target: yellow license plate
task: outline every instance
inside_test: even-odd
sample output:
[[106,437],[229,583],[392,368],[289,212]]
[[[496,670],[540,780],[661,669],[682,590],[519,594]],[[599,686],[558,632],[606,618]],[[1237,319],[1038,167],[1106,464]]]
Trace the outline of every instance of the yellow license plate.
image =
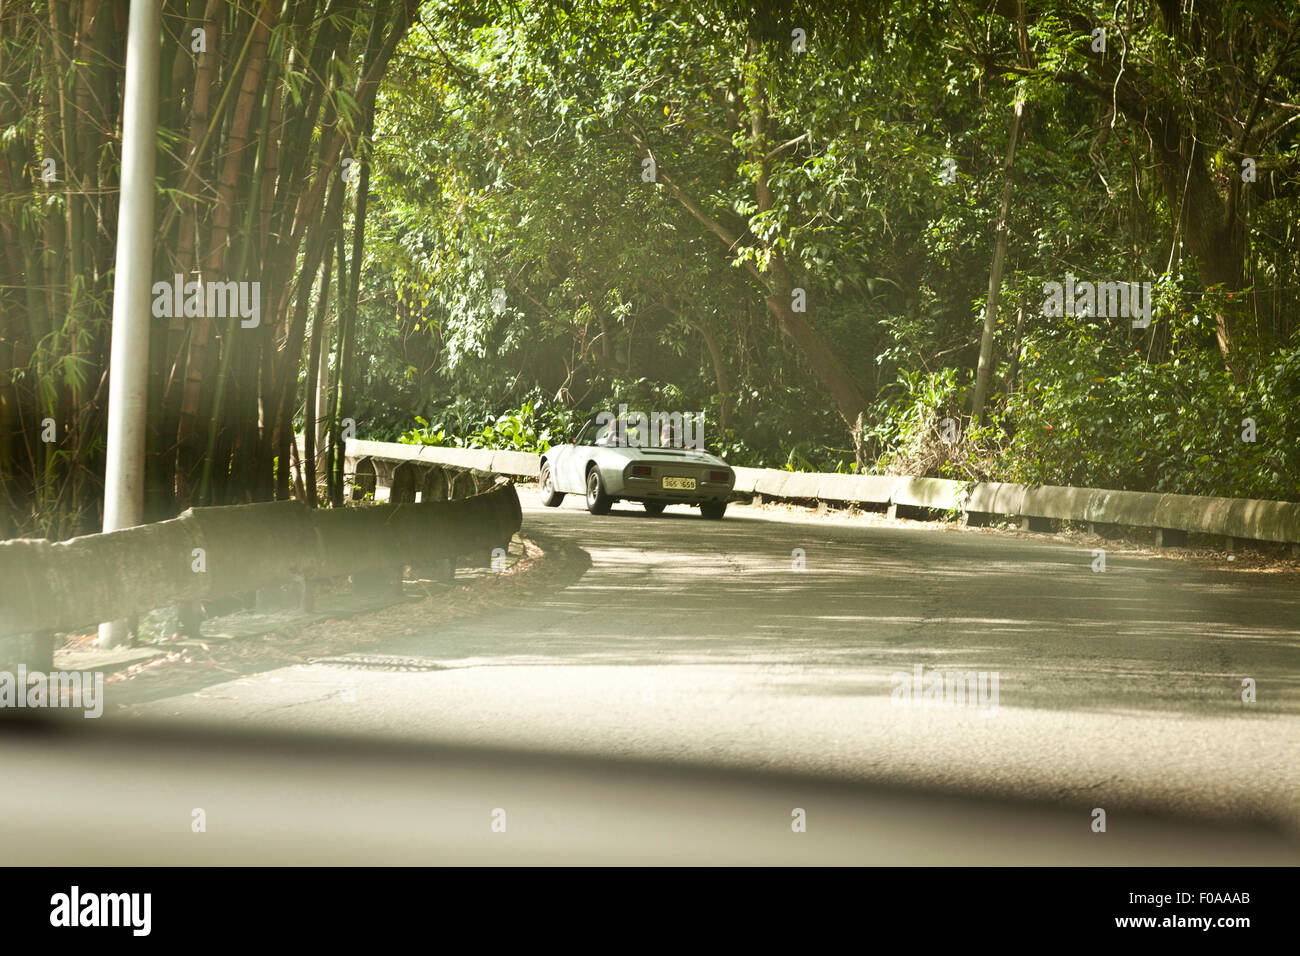
[[693,478],[671,477],[662,477],[662,486],[664,489],[681,490],[696,490],[696,480]]

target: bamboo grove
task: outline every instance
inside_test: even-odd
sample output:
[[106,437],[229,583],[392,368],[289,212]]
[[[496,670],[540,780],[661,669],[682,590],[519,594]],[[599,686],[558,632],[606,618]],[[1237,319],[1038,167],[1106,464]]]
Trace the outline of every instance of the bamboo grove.
[[[154,276],[189,284],[256,282],[260,323],[248,328],[235,317],[180,314],[154,321],[151,339],[147,517],[155,521],[191,505],[287,497],[302,357],[332,376],[320,414],[333,452],[347,406],[369,175],[366,143],[380,78],[418,13],[417,0],[166,0],[163,12],[158,159],[159,204]],[[13,372],[0,380],[0,536],[36,532],[58,537],[97,529],[103,467],[110,307],[121,136],[126,0],[0,1],[0,367]],[[330,488],[340,498],[341,455],[330,454]]]

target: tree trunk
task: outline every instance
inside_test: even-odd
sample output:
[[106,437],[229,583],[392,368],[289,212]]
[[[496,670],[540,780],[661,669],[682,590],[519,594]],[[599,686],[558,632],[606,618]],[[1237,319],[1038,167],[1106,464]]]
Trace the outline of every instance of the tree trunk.
[[972,421],[979,425],[985,419],[985,406],[992,375],[994,338],[997,326],[999,301],[1009,236],[1009,219],[1014,180],[1014,160],[1021,127],[1024,107],[1022,100],[1016,99],[1004,167],[1004,185],[994,254],[991,266],[985,313],[972,407]]
[[[972,407],[972,421],[976,424],[982,423],[985,417],[985,408],[993,370],[993,353],[1003,272],[1009,237],[1009,218],[1014,179],[1014,161],[1024,117],[1025,108],[1023,100],[1016,96],[1004,167],[1004,186],[987,296],[985,313]],[[1031,63],[1023,1],[1017,0],[1017,34],[1022,66],[1028,68]]]
[[351,340],[353,333],[345,303],[349,300],[346,253],[344,235],[340,228],[336,238],[336,245],[338,290],[336,300],[340,304],[339,329],[336,351],[334,391],[329,420],[329,451],[330,499],[332,507],[338,508],[343,506],[344,474],[346,446],[341,434],[344,411],[344,395],[351,358]]
[[1018,381],[1019,368],[1023,337],[1023,326],[1026,310],[1023,300],[1018,306],[1013,348],[1010,358],[1010,364],[1007,379],[1004,386],[1006,392],[1009,396],[1015,391]]
[[[835,402],[854,444],[856,468],[861,472],[866,466],[863,433],[866,402],[855,378],[803,313],[794,311],[792,297],[794,285],[784,254],[776,244],[766,244],[770,293],[764,300],[784,331],[794,341]],[[759,214],[770,212],[775,205],[770,183],[770,169],[765,80],[758,65],[750,59],[746,88],[750,119],[750,160],[755,166],[754,184]]]
[[[241,80],[241,86],[232,117],[213,213],[209,245],[204,258],[203,281],[222,279],[226,258],[226,246],[233,220],[236,186],[248,158],[246,153],[265,62],[273,17],[270,0],[262,0],[258,7],[250,41],[249,55]],[[182,395],[179,442],[182,448],[193,443],[197,437],[200,405],[212,321],[204,315],[196,319],[192,328],[186,381]],[[199,491],[200,501],[206,495],[213,462],[209,454],[205,457],[204,478]],[[225,341],[222,347],[227,350],[234,348],[234,341]],[[237,319],[228,324],[232,328],[239,326]]]
[[700,331],[710,355],[714,373],[719,406],[719,426],[720,434],[724,434],[730,429],[731,393],[732,388],[726,363],[715,334],[705,323],[699,323],[696,327]]

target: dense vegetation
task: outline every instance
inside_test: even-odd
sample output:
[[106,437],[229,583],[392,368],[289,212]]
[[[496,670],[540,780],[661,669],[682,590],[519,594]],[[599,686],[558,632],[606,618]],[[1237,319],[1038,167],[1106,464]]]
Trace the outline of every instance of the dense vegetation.
[[[1300,500],[1300,6],[1295,0],[895,2],[528,0],[165,0],[156,277],[261,281],[261,327],[182,317],[156,321],[152,363],[149,516],[163,517],[188,505],[310,493],[291,484],[292,432],[309,435],[307,459],[328,498],[339,502],[337,442],[352,419],[360,437],[532,448],[560,439],[585,412],[618,405],[708,412],[710,440],[737,464],[901,472]],[[106,0],[0,2],[0,534],[91,531],[99,522],[126,4]],[[1043,283],[1083,282],[1151,282],[1152,317],[1147,327],[1095,307],[1051,316]]]
[[[154,322],[151,344],[146,514],[155,520],[192,505],[288,495],[292,434],[301,373],[309,363],[308,326],[323,327],[316,289],[334,269],[335,341],[331,362],[337,400],[325,417],[343,418],[352,392],[336,387],[350,375],[358,287],[347,266],[362,250],[362,229],[345,230],[346,210],[364,210],[367,182],[353,183],[343,175],[347,161],[363,155],[380,80],[419,9],[418,0],[168,0],[163,5],[157,147],[158,203],[153,275],[164,282],[257,284],[257,324],[214,314],[179,314]],[[0,6],[0,368],[0,533],[41,532],[57,537],[98,528],[105,455],[107,374],[121,148],[127,3],[110,0],[37,0]]]
[[[426,11],[380,96],[373,282],[398,275],[402,286],[371,300],[370,432],[391,437],[423,420],[407,440],[519,443],[492,432],[541,435],[581,411],[625,400],[647,407],[707,409],[716,443],[738,463],[834,470],[857,466],[914,473],[1278,498],[1300,497],[1300,282],[1297,238],[1300,47],[1294,3],[1163,3],[819,4],[660,3],[645,17],[640,3],[507,6],[472,26]],[[1153,317],[1145,329],[1120,316],[1044,316],[1044,281],[1065,282],[1067,271],[1081,280],[1152,282]],[[975,415],[977,371],[1004,201],[1007,225],[981,415]],[[793,288],[805,289],[807,312],[791,311]],[[953,418],[958,441],[945,442],[944,418]]]

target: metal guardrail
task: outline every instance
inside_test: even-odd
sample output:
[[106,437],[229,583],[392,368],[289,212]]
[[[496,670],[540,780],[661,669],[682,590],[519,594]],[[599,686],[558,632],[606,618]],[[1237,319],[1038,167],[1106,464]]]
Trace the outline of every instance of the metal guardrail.
[[[1051,521],[1070,520],[1105,526],[1123,526],[1156,529],[1159,545],[1183,544],[1188,531],[1235,539],[1289,543],[1300,552],[1300,503],[1136,492],[1059,486],[1035,486],[990,482],[969,483],[930,478],[790,472],[781,470],[736,467],[735,493],[768,498],[876,505],[896,515],[899,509],[923,509],[962,514],[969,525],[984,525],[999,517],[1016,519],[1025,530],[1050,530]],[[541,456],[516,452],[415,446],[381,442],[349,441],[345,453],[357,461],[400,463],[418,462],[475,467],[505,475],[536,477]]]
[[313,510],[297,500],[190,509],[175,519],[55,543],[30,539],[0,540],[0,670],[11,662],[49,664],[48,634],[129,618],[145,611],[235,594],[259,591],[297,581],[305,585],[314,579],[350,576],[355,590],[399,594],[402,569],[408,565],[429,566],[449,575],[457,558],[468,556],[485,565],[493,549],[505,546],[521,526],[522,514],[514,486],[485,472],[443,466],[438,471],[443,486],[456,493],[428,496],[419,504],[408,501],[360,507]]

